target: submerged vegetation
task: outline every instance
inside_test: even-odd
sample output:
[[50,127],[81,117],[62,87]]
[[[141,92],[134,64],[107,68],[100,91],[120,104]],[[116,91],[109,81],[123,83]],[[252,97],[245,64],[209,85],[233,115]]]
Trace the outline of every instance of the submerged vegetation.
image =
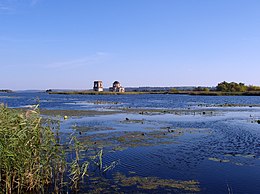
[[160,179],[156,177],[141,177],[137,176],[127,177],[125,175],[118,173],[117,173],[115,177],[115,178],[121,185],[126,187],[135,186],[140,189],[151,190],[157,189],[161,187],[166,187],[175,189],[179,189],[192,192],[199,192],[200,190],[198,181],[190,180],[192,181],[179,181],[171,179]]

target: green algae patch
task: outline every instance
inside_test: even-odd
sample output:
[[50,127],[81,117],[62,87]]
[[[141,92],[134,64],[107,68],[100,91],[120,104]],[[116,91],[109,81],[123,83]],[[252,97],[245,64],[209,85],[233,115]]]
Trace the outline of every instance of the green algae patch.
[[[167,128],[155,129],[151,129],[144,131],[119,131],[115,128],[108,128],[100,127],[102,128],[88,127],[85,128],[83,127],[76,130],[82,133],[79,138],[79,139],[83,144],[87,144],[91,147],[102,147],[107,149],[111,151],[121,151],[126,149],[132,147],[132,148],[137,147],[172,144],[177,143],[177,137],[185,135],[192,135],[196,133],[200,134],[206,134],[207,136],[208,129],[202,129],[180,128],[174,129],[169,127]],[[104,131],[103,133],[87,133],[94,131]],[[110,132],[105,132],[106,131]]]
[[139,123],[144,124],[145,120],[143,119],[140,120],[136,119],[130,119],[126,118],[125,120],[119,122],[123,123],[127,123],[125,124],[130,123]]
[[114,178],[118,183],[120,186],[127,187],[135,186],[140,189],[149,190],[153,190],[163,188],[167,188],[179,189],[187,191],[198,192],[200,191],[199,184],[199,182],[194,180],[186,181],[182,181],[171,179],[161,179],[157,177],[141,177],[137,176],[127,177],[121,173],[117,173]]
[[93,102],[89,102],[91,103],[96,104],[122,104],[120,102],[114,101],[107,101],[97,100]]
[[228,159],[228,162],[237,166],[249,166],[247,165],[251,166],[251,163],[250,165],[249,161],[253,162],[253,161],[258,159],[256,155],[254,154],[237,154],[233,153],[231,154],[225,154],[224,156],[229,158],[231,160],[229,161]]
[[253,154],[249,154],[247,155],[241,155],[241,157],[248,158],[253,158],[257,157]]
[[[166,134],[160,131],[150,131],[145,133],[143,132],[117,132],[109,133],[85,135],[81,137],[79,137],[79,140],[84,143],[91,144],[95,147],[97,146],[100,147],[106,147],[106,148],[110,147],[111,150],[115,151],[119,151],[124,150],[130,147],[151,146],[157,145],[160,144],[168,144],[175,143],[174,134]],[[179,133],[175,135],[183,135]]]
[[181,193],[186,192],[191,193],[200,192],[200,186],[198,181],[192,180],[184,181],[180,180],[168,179],[161,179],[157,177],[143,177],[137,176],[135,172],[129,172],[129,177],[121,173],[118,172],[114,174],[112,179],[108,179],[100,177],[91,177],[89,180],[91,184],[89,184],[89,193],[148,193],[152,192],[152,193],[156,192],[157,193],[161,191],[167,191],[171,193]]
[[229,160],[216,158],[209,157],[211,158],[208,158],[209,160],[217,162],[221,162],[226,163],[231,161]]

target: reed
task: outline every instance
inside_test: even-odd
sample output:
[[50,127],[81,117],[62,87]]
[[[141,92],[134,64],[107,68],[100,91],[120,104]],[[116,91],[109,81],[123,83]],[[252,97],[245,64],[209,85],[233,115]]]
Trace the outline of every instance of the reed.
[[[103,148],[95,153],[88,152],[88,145],[84,145],[77,140],[76,136],[72,136],[71,141],[61,145],[59,141],[59,131],[60,125],[59,121],[51,120],[42,120],[39,110],[37,105],[33,110],[25,111],[10,109],[5,106],[0,104],[0,194],[23,193],[61,193],[65,191],[79,191],[81,185],[86,177],[94,173],[90,171],[97,167],[101,175],[114,168],[119,162],[113,162],[109,165],[103,165]],[[67,156],[72,155],[71,161]]]
[[25,112],[10,109],[0,104],[0,187],[2,192],[8,194],[41,191],[43,194],[48,185],[50,185],[56,190],[60,187],[66,164],[61,146],[58,144],[54,134],[50,126],[41,124],[42,119],[39,115],[37,107],[33,110],[29,110]]

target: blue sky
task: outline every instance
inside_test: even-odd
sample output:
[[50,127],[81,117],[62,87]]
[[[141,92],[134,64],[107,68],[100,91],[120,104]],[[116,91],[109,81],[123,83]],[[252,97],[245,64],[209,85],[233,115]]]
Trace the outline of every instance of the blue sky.
[[103,80],[105,87],[109,87],[114,80],[119,80],[123,86],[213,86],[222,81],[230,81],[243,82],[247,84],[260,85],[260,0],[254,0],[54,0],[0,0],[0,88],[19,89],[40,89],[57,88],[84,89],[93,87],[93,80]]

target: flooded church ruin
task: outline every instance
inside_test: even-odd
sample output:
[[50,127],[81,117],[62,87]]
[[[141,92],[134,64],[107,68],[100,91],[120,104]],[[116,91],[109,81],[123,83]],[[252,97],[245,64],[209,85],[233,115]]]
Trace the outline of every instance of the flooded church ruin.
[[109,91],[114,92],[125,92],[125,88],[121,86],[121,85],[119,81],[115,81],[112,86],[112,87],[109,88]]

